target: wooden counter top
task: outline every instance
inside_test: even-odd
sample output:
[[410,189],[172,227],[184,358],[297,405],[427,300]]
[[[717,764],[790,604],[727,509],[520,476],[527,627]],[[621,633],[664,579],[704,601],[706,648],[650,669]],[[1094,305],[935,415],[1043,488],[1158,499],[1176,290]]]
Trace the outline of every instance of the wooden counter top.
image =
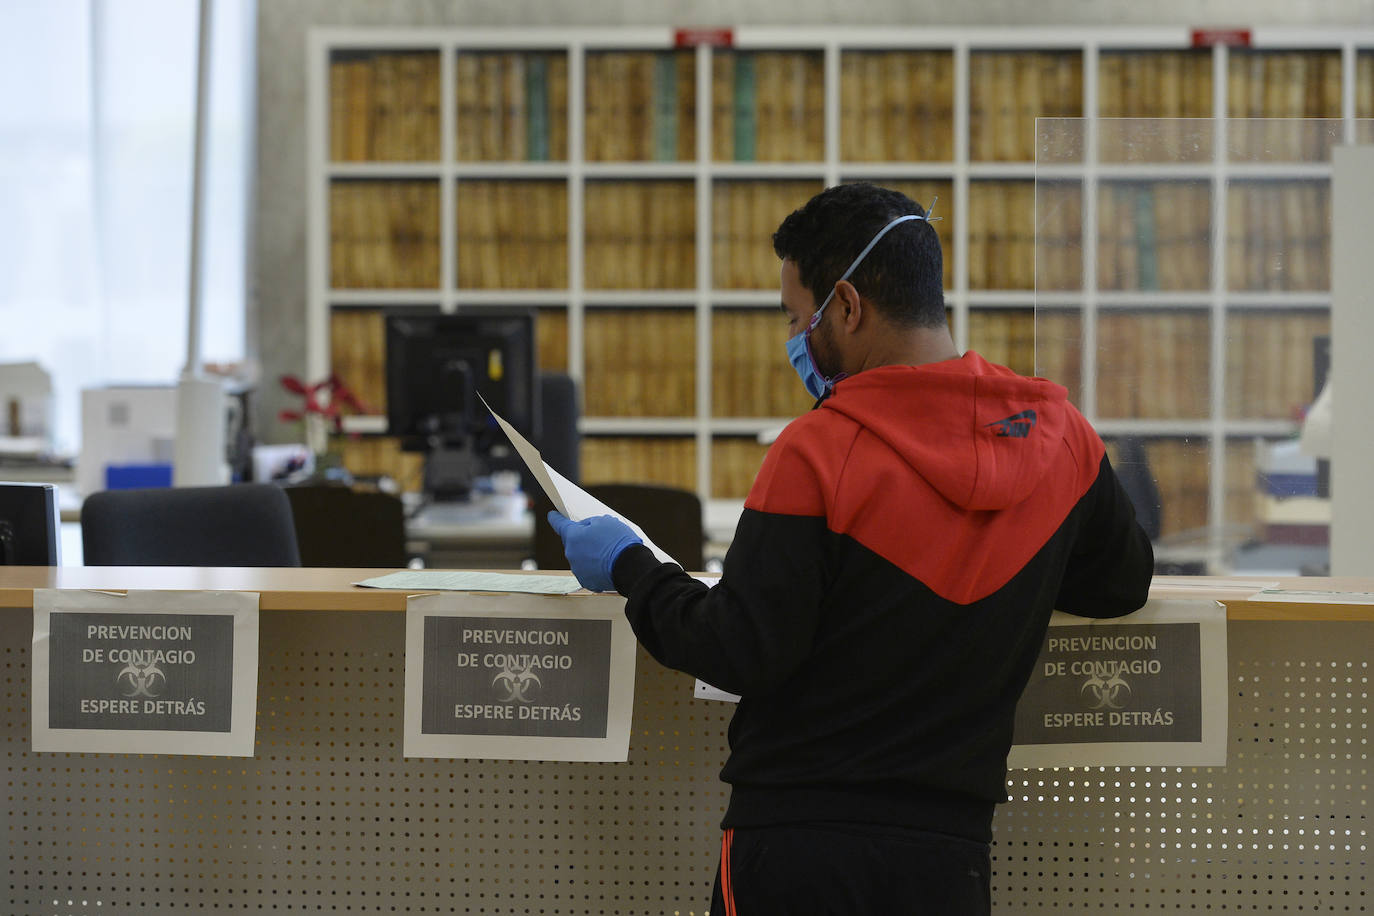
[[[195,567],[0,567],[0,607],[31,608],[33,590],[47,588],[104,590],[146,589],[252,591],[260,593],[260,610],[403,611],[410,592],[357,587],[352,583],[396,571],[387,569]],[[567,571],[548,571],[549,575],[568,575]]]
[[[137,567],[0,567],[0,608],[32,608],[32,590],[47,588],[109,590],[144,589],[251,591],[259,592],[261,611],[404,611],[408,592],[355,587],[352,583],[393,571],[384,569]],[[1316,594],[1310,602],[1297,603],[1249,600],[1252,578],[1236,579],[1217,577],[1169,577],[1157,580],[1150,591],[1153,598],[1211,598],[1226,604],[1230,620],[1345,620],[1374,621],[1374,605],[1336,603]],[[1374,578],[1286,578],[1277,580],[1280,588],[1338,592],[1374,592]],[[567,571],[548,571],[553,575],[568,575]]]

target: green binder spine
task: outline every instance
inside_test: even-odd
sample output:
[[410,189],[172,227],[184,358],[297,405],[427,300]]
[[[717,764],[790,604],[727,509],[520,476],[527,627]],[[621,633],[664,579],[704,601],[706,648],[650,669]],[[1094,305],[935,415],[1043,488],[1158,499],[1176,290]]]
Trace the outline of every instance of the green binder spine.
[[1159,284],[1157,258],[1157,230],[1155,216],[1155,195],[1153,186],[1147,184],[1138,187],[1135,197],[1135,225],[1138,256],[1138,267],[1139,289],[1144,290],[1158,290]]
[[548,60],[545,55],[536,53],[529,56],[526,62],[527,134],[527,158],[533,161],[547,161],[550,157],[550,124],[548,78]]
[[738,53],[735,60],[733,125],[734,139],[734,158],[738,161],[751,161],[755,160],[756,134],[756,86],[754,60],[752,53]]
[[674,161],[677,157],[678,128],[677,89],[677,66],[674,54],[665,52],[656,55],[654,62],[653,101],[652,117],[653,159],[659,161]]

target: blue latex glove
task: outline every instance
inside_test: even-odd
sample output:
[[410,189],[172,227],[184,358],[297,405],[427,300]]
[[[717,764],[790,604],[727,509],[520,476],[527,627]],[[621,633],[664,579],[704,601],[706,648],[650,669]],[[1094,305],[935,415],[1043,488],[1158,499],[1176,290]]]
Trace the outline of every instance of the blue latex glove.
[[619,519],[608,515],[593,517],[579,521],[572,521],[556,510],[551,510],[547,516],[550,523],[563,542],[566,557],[575,576],[582,585],[589,590],[601,592],[615,591],[612,576],[613,566],[620,553],[629,546],[643,543],[641,538]]

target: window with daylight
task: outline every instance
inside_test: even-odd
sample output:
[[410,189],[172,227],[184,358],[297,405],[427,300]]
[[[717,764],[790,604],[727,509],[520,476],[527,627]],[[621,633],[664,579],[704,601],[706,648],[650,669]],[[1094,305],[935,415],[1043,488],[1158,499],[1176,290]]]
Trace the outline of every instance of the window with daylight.
[[[36,361],[51,375],[53,390],[53,446],[68,455],[78,448],[81,388],[114,383],[174,383],[185,362],[195,103],[198,4],[176,0],[51,0],[42,4],[0,3],[0,214],[0,363]],[[207,362],[241,361],[244,351],[246,225],[251,155],[254,2],[213,4],[202,266],[203,311],[202,352]]]

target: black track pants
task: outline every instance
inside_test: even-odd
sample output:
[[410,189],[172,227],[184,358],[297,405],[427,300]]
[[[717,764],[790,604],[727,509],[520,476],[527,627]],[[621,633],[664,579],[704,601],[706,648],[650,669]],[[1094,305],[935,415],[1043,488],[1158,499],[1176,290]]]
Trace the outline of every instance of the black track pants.
[[874,825],[825,823],[727,830],[723,836],[721,861],[709,916],[898,916],[988,916],[990,912],[990,847],[986,844],[941,834]]

